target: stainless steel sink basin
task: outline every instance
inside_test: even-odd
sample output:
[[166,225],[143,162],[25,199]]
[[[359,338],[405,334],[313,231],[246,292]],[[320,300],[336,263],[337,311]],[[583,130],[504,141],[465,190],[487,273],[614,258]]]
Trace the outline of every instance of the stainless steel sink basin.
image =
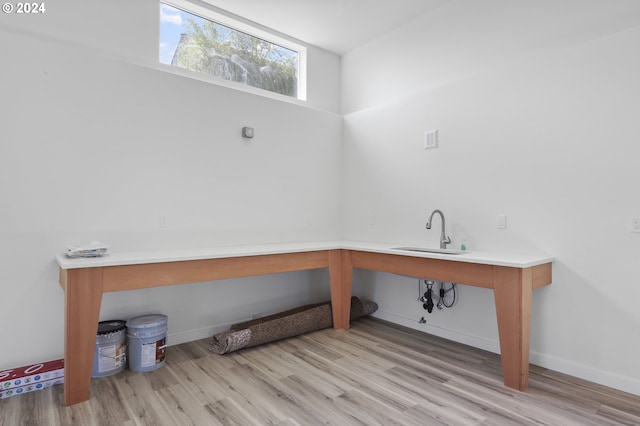
[[410,247],[396,247],[391,250],[396,250],[412,252],[427,253],[432,253],[452,255],[458,255],[468,253],[468,251],[457,250],[453,249],[444,249],[432,248]]

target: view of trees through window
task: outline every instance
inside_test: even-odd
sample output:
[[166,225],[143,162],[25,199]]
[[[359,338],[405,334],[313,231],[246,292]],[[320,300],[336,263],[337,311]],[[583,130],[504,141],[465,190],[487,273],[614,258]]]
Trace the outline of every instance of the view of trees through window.
[[179,9],[161,2],[160,25],[160,62],[189,70],[203,73],[277,93],[297,98],[299,53],[297,52]]

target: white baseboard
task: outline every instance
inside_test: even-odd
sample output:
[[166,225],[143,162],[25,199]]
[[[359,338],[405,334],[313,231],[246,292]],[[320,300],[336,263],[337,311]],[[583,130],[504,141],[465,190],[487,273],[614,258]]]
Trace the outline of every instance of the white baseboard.
[[167,346],[172,346],[193,341],[212,337],[215,334],[223,331],[227,331],[233,323],[228,323],[186,331],[167,335]]
[[377,318],[423,332],[447,339],[453,341],[482,349],[496,354],[500,354],[499,343],[485,339],[432,325],[428,323],[420,324],[416,320],[405,317],[389,312],[378,310],[370,316]]
[[576,377],[639,396],[640,396],[640,380],[628,377],[624,377],[617,374],[597,369],[586,365],[573,362],[572,361],[534,352],[530,353],[530,363],[572,376]]

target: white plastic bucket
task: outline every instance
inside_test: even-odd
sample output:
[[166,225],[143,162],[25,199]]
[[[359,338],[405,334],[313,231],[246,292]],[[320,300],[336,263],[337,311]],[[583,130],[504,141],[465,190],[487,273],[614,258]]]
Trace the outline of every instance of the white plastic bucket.
[[152,314],[135,317],[126,322],[129,353],[129,370],[136,372],[147,372],[155,370],[161,367],[165,362],[166,335],[168,327],[168,316],[161,314]]
[[127,347],[126,340],[126,324],[124,320],[99,321],[96,339],[96,346],[92,370],[92,378],[97,378],[104,377],[116,374],[124,370],[126,366],[126,351]]

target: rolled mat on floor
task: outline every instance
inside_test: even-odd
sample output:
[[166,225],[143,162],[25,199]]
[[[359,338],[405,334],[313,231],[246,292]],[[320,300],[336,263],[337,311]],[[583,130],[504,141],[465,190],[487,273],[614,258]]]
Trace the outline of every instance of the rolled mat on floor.
[[[213,336],[210,351],[219,354],[229,353],[241,349],[255,346],[274,341],[330,327],[333,325],[331,302],[307,305],[253,320],[232,325],[229,331],[219,333]],[[376,302],[362,301],[356,297],[351,297],[350,319],[353,320],[368,315],[376,311],[378,307]]]

